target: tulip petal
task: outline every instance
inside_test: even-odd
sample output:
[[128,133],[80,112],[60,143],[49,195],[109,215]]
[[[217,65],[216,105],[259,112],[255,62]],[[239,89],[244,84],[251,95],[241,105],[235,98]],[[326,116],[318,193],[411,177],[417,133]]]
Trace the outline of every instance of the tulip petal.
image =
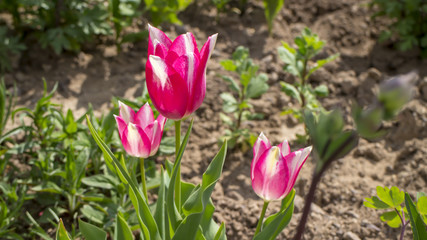
[[188,94],[187,83],[174,69],[166,64],[164,60],[156,56],[150,55],[146,65],[146,81],[149,94],[154,106],[165,117],[176,120],[181,119],[185,114],[187,106]]
[[163,132],[163,131],[159,122],[157,120],[152,123],[153,124],[148,125],[146,129],[144,129],[144,130],[147,135],[150,140],[151,138],[151,147],[150,156],[152,156],[157,152],[160,145],[161,139]]
[[187,34],[182,34],[175,39],[171,45],[167,56],[166,59],[167,62],[173,62],[178,58],[184,55],[189,53],[193,53],[198,56],[200,56],[200,55],[195,38],[193,34],[189,32],[185,33]]
[[163,131],[165,124],[167,120],[168,119],[163,116],[164,115],[159,114],[156,120],[159,122],[162,132]]
[[142,129],[142,128],[132,123],[130,123],[124,131],[123,134],[122,143],[127,153],[135,157],[140,157],[144,158],[148,157],[151,149],[151,143],[149,139],[145,133]]
[[119,135],[122,140],[122,137],[123,133],[127,126],[127,124],[120,116],[114,115],[114,117],[115,117],[118,128]]
[[153,27],[149,24],[148,23],[149,37],[148,56],[155,54],[157,47],[159,44],[163,46],[166,50],[169,49],[172,43],[172,41],[167,37],[165,33],[158,29],[154,27]]
[[200,62],[198,65],[195,79],[190,90],[193,101],[192,104],[189,104],[189,109],[187,109],[187,112],[193,112],[200,107],[205,97],[206,89],[206,75],[207,63],[213,51],[217,38],[217,34],[209,37],[207,41],[202,48],[200,54]]
[[136,116],[135,123],[141,127],[143,129],[145,129],[149,124],[153,123],[154,119],[153,113],[151,108],[149,104],[147,103],[145,104],[144,104],[136,114]]
[[290,152],[290,147],[288,142],[289,141],[285,140],[283,142],[278,145],[278,146],[281,150],[281,153],[283,157],[287,156],[291,151]]
[[254,145],[253,150],[253,160],[251,164],[251,170],[252,168],[251,174],[251,178],[253,178],[254,172],[254,167],[257,162],[259,158],[266,150],[271,148],[270,142],[269,141],[265,135],[261,132],[257,140]]
[[302,167],[309,155],[312,149],[312,147],[310,146],[291,153],[284,158],[284,161],[287,166],[287,168],[289,171],[289,182],[287,186],[286,192],[290,192],[292,189],[295,183],[300,171]]
[[136,115],[133,109],[120,101],[118,101],[119,105],[120,113],[120,117],[127,123],[125,124],[134,123]]
[[287,186],[286,184],[289,177],[287,167],[282,160],[279,147],[272,147],[261,155],[258,162],[255,165],[253,170],[254,172],[252,181],[252,185],[255,192],[262,198],[266,200],[276,200],[280,198],[283,194]]

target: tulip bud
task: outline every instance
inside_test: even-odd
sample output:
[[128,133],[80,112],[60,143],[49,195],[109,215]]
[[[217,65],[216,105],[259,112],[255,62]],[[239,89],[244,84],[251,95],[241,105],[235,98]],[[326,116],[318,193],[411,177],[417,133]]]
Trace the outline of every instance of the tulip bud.
[[266,201],[275,200],[280,200],[287,196],[291,191],[301,168],[305,162],[312,149],[311,146],[291,153],[288,142],[286,140],[277,146],[271,146],[269,141],[262,132],[256,142],[253,149],[254,157],[251,166],[251,178],[253,188],[256,194]]

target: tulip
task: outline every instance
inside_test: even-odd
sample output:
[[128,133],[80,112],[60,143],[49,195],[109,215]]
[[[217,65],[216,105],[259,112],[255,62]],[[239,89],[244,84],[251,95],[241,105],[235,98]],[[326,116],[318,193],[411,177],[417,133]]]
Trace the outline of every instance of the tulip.
[[198,109],[204,100],[206,89],[206,72],[207,62],[210,57],[216,42],[217,34],[210,36],[199,52],[195,39],[192,33],[183,34],[177,37],[173,42],[160,30],[149,25],[149,35],[148,60],[146,63],[146,82],[148,91],[153,104],[162,115],[173,120],[180,120],[186,117]]
[[280,200],[287,196],[291,192],[301,168],[305,162],[312,149],[311,146],[291,153],[288,142],[286,140],[277,146],[271,146],[269,141],[263,133],[261,133],[256,142],[253,149],[254,158],[251,164],[251,179],[253,188],[256,194],[267,202],[273,200]]
[[120,116],[114,115],[117,123],[120,138],[127,153],[132,156],[142,158],[146,158],[155,154],[158,150],[163,132],[164,127],[166,120],[166,118],[160,114],[155,121],[152,110],[148,103],[142,106],[136,114],[133,109],[119,101],[120,112]]

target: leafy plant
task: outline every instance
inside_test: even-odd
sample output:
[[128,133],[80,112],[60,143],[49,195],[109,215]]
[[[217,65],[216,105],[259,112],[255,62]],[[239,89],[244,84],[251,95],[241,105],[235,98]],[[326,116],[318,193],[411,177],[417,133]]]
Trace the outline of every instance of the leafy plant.
[[158,26],[163,22],[168,22],[173,24],[177,24],[181,25],[182,23],[178,18],[177,14],[182,11],[186,9],[192,2],[192,0],[145,0],[145,10],[149,12],[151,22],[154,26]]
[[305,28],[300,35],[293,40],[297,47],[298,48],[293,48],[287,43],[283,42],[283,46],[278,48],[279,58],[285,63],[284,70],[297,78],[294,84],[290,84],[285,82],[281,82],[283,92],[287,95],[297,100],[301,107],[302,108],[297,108],[287,109],[282,113],[287,114],[291,114],[302,122],[303,110],[308,109],[317,114],[325,111],[317,99],[319,97],[324,97],[328,95],[328,88],[324,85],[320,85],[314,88],[311,85],[308,81],[310,76],[317,70],[337,58],[339,54],[336,54],[324,59],[314,60],[313,59],[323,48],[325,41],[320,40],[317,34],[312,33],[310,29]]
[[397,45],[398,48],[405,51],[417,46],[421,49],[423,57],[427,57],[427,2],[420,0],[370,0],[370,6],[377,11],[371,17],[376,18],[380,16],[384,16],[392,20],[391,24],[388,26],[388,30],[381,32],[380,41],[388,39],[394,36],[398,37],[399,41]]
[[408,193],[405,193],[394,186],[390,188],[377,186],[376,191],[377,195],[370,198],[366,198],[364,202],[365,207],[381,210],[388,210],[381,215],[380,219],[392,228],[397,228],[401,227],[400,239],[403,239],[406,226],[410,223],[413,233],[413,239],[418,240],[427,238],[427,198],[426,194],[421,192],[417,194],[417,204],[414,203]]
[[259,66],[255,65],[253,61],[249,56],[249,51],[246,47],[239,46],[232,55],[232,59],[221,61],[221,64],[225,70],[237,73],[239,80],[236,80],[232,77],[223,75],[222,78],[228,83],[229,87],[232,92],[225,92],[220,95],[223,101],[223,111],[226,113],[231,113],[232,117],[222,113],[219,114],[223,122],[230,128],[226,130],[225,137],[229,142],[229,147],[232,148],[237,144],[241,144],[248,143],[252,145],[257,138],[249,132],[249,129],[242,129],[241,125],[243,121],[263,118],[261,114],[252,113],[249,111],[252,107],[249,101],[252,99],[258,98],[268,90],[268,78],[265,73],[257,74]]

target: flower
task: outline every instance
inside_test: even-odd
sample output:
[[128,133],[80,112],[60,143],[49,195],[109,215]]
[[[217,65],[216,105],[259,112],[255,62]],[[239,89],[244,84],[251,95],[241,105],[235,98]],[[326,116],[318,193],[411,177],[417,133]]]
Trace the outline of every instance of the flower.
[[252,186],[256,194],[266,201],[275,200],[281,200],[290,193],[295,183],[297,177],[302,166],[305,162],[312,149],[311,146],[291,153],[288,142],[286,140],[277,146],[271,146],[269,141],[263,133],[261,133],[254,145],[253,151],[254,157],[251,166],[251,176]]
[[133,109],[119,101],[120,112],[120,116],[114,115],[117,123],[120,138],[125,149],[128,154],[137,157],[146,158],[155,154],[159,147],[166,119],[165,117],[160,114],[155,121],[151,108],[148,103],[142,106],[136,114]]
[[173,42],[160,30],[149,25],[149,35],[148,58],[146,65],[146,81],[149,94],[153,104],[160,113],[166,117],[175,120],[179,120],[189,115],[199,108],[204,99],[206,90],[206,72],[207,62],[212,52],[216,42],[217,34],[210,36],[199,52],[195,39],[192,33],[183,34],[177,37]]

